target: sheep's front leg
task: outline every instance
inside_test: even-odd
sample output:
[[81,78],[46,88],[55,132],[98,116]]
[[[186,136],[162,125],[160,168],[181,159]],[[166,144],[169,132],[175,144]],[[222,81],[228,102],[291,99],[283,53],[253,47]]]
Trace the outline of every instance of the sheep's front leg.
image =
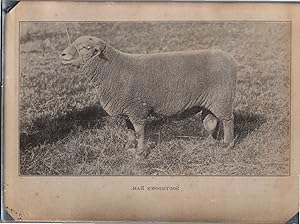
[[234,143],[234,119],[232,115],[232,118],[229,120],[223,120],[224,134],[224,144],[228,146]]
[[134,151],[136,147],[136,139],[135,130],[133,125],[131,121],[127,118],[125,120],[127,128],[128,128],[127,138],[126,149],[130,151],[130,150]]
[[136,158],[144,158],[146,157],[148,153],[146,149],[145,150],[144,141],[144,133],[145,123],[143,122],[133,122],[133,123],[135,130],[137,141],[137,149]]

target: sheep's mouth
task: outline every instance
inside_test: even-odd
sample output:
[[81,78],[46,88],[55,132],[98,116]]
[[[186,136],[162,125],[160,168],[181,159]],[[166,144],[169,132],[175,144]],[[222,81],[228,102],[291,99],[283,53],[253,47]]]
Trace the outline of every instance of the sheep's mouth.
[[76,61],[78,60],[76,59],[63,59],[62,57],[61,62],[64,64],[71,64],[75,62]]
[[74,59],[69,59],[61,58],[61,60],[62,64],[67,65],[73,65],[77,67],[78,67],[82,64],[81,63],[80,64],[81,60],[79,57]]

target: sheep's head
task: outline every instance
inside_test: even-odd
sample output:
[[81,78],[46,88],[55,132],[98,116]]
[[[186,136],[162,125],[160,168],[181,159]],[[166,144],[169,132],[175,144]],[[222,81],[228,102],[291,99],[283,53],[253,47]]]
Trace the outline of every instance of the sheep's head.
[[63,64],[69,64],[74,65],[79,67],[84,64],[90,59],[98,55],[98,56],[104,60],[108,60],[107,59],[104,55],[104,51],[106,46],[106,43],[100,39],[95,37],[89,36],[82,36],[78,38],[71,44],[61,53],[60,58]]

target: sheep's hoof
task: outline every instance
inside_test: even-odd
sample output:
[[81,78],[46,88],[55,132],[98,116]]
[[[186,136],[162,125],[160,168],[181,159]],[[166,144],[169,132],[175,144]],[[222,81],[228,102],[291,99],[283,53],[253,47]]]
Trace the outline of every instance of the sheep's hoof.
[[136,152],[136,148],[132,148],[134,147],[130,148],[127,148],[127,150],[130,154],[131,153],[135,154]]
[[149,150],[139,150],[141,151],[137,151],[135,155],[135,158],[138,160],[142,159],[146,159],[149,155],[150,151],[149,153]]
[[149,148],[151,149],[155,148],[156,144],[155,142],[149,142],[148,145]]
[[214,145],[216,145],[219,141],[216,139],[211,135],[209,135],[208,140],[209,144]]
[[229,143],[227,143],[223,142],[221,146],[223,147],[221,148],[225,148],[230,149],[234,147],[234,141],[233,141]]
[[136,150],[136,142],[132,141],[130,141],[126,143],[125,147],[128,152],[134,152],[135,154]]

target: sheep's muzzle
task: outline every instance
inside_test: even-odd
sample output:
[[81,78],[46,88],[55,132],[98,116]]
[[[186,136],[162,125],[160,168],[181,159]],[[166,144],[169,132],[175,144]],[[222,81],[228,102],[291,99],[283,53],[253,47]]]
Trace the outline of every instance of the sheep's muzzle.
[[60,56],[60,59],[63,64],[69,64],[73,65],[78,66],[82,63],[82,59],[81,59],[79,54],[75,46],[72,44],[63,51]]

